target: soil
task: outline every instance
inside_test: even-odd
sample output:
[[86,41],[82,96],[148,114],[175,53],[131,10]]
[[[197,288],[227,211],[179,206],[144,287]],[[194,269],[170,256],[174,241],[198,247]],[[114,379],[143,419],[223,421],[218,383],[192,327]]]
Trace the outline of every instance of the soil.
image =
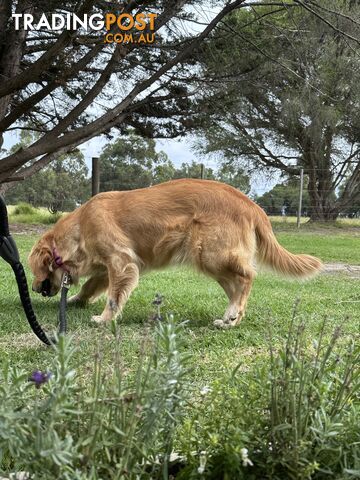
[[13,234],[29,234],[34,235],[43,233],[51,227],[49,226],[34,224],[12,223],[9,225],[9,229],[12,235]]
[[324,274],[344,274],[348,276],[350,277],[348,278],[360,279],[360,265],[352,265],[337,263],[328,263],[324,265],[323,275]]

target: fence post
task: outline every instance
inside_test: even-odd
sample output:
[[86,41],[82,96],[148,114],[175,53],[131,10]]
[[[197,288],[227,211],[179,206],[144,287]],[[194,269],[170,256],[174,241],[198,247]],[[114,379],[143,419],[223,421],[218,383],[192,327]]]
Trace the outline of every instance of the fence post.
[[99,158],[97,157],[92,157],[92,196],[97,195],[95,194],[99,193],[100,187],[100,177]]
[[205,175],[205,168],[203,163],[201,163],[200,166],[200,178],[203,179],[204,179]]
[[299,199],[299,203],[297,217],[297,228],[301,227],[300,226],[301,215],[302,209],[302,204],[303,186],[303,178],[304,170],[305,169],[301,168],[300,173],[300,184]]

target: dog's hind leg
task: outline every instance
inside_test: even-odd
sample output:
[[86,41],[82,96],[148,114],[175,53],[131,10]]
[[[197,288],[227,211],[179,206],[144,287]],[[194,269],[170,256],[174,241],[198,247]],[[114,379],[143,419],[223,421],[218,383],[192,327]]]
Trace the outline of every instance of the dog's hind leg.
[[139,269],[135,263],[130,263],[124,264],[120,259],[117,261],[112,261],[108,268],[109,285],[107,302],[104,310],[101,315],[92,317],[92,320],[100,323],[109,321],[119,315],[131,293],[138,284],[139,276]]
[[214,322],[216,326],[224,328],[232,327],[238,324],[244,315],[246,305],[251,289],[255,271],[252,265],[256,250],[256,240],[251,222],[246,219],[239,223],[239,218],[235,223],[225,215],[212,223],[201,224],[192,236],[193,255],[192,260],[199,270],[217,280],[224,290],[229,300],[229,304],[222,319]]
[[251,289],[254,276],[254,271],[250,268],[244,269],[240,272],[229,272],[226,278],[219,278],[218,281],[225,291],[229,299],[229,304],[225,312],[223,319],[214,320],[214,325],[221,328],[227,328],[236,326],[241,320],[244,315],[247,302]]
[[100,295],[107,290],[109,282],[107,272],[101,275],[97,275],[90,278],[85,282],[81,289],[79,293],[71,297],[68,301],[69,304],[85,305],[89,301],[94,301]]
[[254,275],[251,270],[246,273],[238,274],[240,273],[233,273],[227,278],[225,283],[223,280],[219,282],[223,287],[229,298],[229,304],[222,320],[215,320],[214,325],[223,328],[227,328],[235,326],[239,323],[244,315],[247,302],[251,289]]
[[248,257],[241,257],[236,254],[229,254],[223,259],[219,254],[215,262],[214,256],[208,272],[217,280],[224,290],[229,300],[229,304],[222,319],[215,320],[214,324],[219,327],[224,328],[232,327],[238,324],[244,315],[247,302],[250,293],[255,272]]

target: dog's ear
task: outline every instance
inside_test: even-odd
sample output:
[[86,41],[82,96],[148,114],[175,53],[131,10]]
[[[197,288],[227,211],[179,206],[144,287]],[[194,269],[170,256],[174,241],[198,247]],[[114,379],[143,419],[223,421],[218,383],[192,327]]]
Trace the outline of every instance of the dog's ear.
[[50,271],[52,271],[51,265],[53,258],[52,251],[48,243],[41,239],[33,248],[30,254],[28,259],[30,267],[35,277],[40,281],[45,280],[48,276]]
[[43,269],[49,270],[50,267],[52,262],[52,256],[51,251],[48,247],[44,247],[40,250],[39,255],[39,259],[41,263]]

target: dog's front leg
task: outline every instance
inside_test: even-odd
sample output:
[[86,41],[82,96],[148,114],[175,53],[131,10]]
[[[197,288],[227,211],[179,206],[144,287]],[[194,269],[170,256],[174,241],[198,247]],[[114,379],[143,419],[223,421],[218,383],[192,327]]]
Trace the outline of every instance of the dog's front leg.
[[86,281],[82,287],[79,293],[73,296],[68,300],[68,304],[73,304],[81,306],[85,306],[88,301],[95,301],[98,296],[108,288],[108,277],[107,272],[101,275],[95,275]]
[[137,286],[139,278],[139,269],[135,263],[129,263],[124,266],[114,263],[112,263],[108,268],[109,283],[108,296],[107,302],[104,310],[100,316],[93,316],[92,320],[98,323],[107,322],[111,320],[120,314],[125,304],[131,293]]

